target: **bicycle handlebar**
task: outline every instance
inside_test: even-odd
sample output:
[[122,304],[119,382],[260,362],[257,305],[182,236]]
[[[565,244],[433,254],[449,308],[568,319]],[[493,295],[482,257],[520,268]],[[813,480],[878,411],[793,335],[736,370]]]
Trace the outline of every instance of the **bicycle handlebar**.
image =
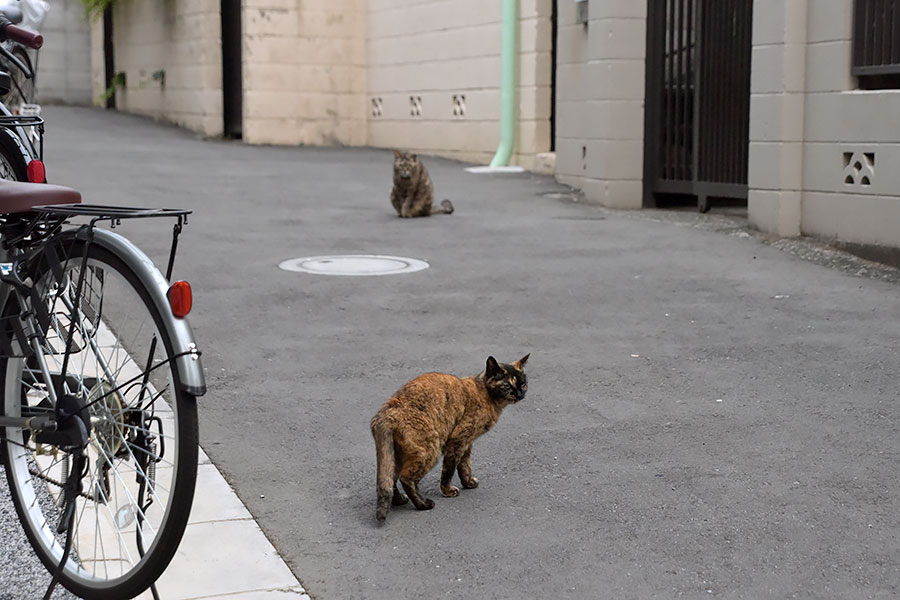
[[21,27],[10,22],[4,19],[0,19],[0,37],[17,42],[34,49],[41,49],[43,42],[43,38],[41,34]]

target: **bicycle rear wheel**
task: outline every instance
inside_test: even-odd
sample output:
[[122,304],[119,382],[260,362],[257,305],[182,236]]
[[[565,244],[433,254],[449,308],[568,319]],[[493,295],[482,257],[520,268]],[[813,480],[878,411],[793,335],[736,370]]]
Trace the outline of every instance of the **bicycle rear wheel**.
[[[175,553],[188,520],[195,484],[198,447],[196,399],[182,389],[172,355],[173,347],[151,295],[125,261],[95,243],[89,246],[79,309],[72,313],[86,242],[72,239],[64,246],[61,269],[56,270],[45,264],[35,265],[31,276],[50,317],[48,326],[42,328],[41,352],[25,351],[23,357],[0,359],[0,388],[3,392],[2,412],[7,416],[32,416],[54,411],[50,389],[63,381],[68,395],[78,398],[90,415],[91,433],[86,451],[88,462],[81,492],[77,498],[71,552],[59,578],[62,584],[77,595],[91,599],[128,599],[144,591],[161,575]],[[55,572],[64,553],[65,537],[55,531],[62,512],[62,485],[73,473],[68,453],[39,443],[26,430],[7,428],[2,436],[6,470],[13,501],[28,538],[47,569]],[[62,369],[73,313],[76,320],[69,360],[64,375]],[[6,318],[19,312],[16,300],[11,301],[4,312]]]
[[12,138],[15,133],[11,130],[0,128],[0,179],[11,181],[16,181],[27,182],[27,166],[21,150],[18,148]]

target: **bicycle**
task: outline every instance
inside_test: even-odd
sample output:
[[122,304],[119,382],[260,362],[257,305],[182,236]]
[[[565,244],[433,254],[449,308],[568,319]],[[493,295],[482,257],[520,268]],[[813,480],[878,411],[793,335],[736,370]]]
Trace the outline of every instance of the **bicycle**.
[[[196,398],[206,392],[199,351],[185,317],[192,304],[189,284],[180,281],[168,286],[180,232],[190,210],[124,208],[81,204],[78,192],[60,186],[0,181],[0,320],[0,449],[16,511],[34,550],[57,581],[77,595],[94,599],[128,599],[151,587],[174,555],[187,523],[195,485],[198,448]],[[120,224],[123,219],[175,217],[167,277],[135,246],[113,231],[96,227],[100,221]],[[69,227],[76,218],[86,218],[88,223]]]
[[[153,586],[174,555],[186,527],[195,486],[198,448],[196,398],[206,392],[200,356],[186,317],[192,302],[187,282],[169,284],[179,235],[191,211],[82,205],[79,192],[54,185],[0,181],[0,451],[16,512],[37,555],[53,576],[47,598],[58,582],[82,598],[113,599],[132,597]],[[176,221],[165,278],[145,254],[119,234],[97,225],[108,221],[113,227],[128,219],[174,217]],[[0,14],[0,38],[21,36]]]
[[[39,49],[43,44],[43,36],[26,29],[17,27],[17,38],[7,38],[0,42],[0,58],[5,64],[6,71],[0,71],[0,96],[3,100],[0,104],[0,179],[40,183],[47,182],[43,162],[43,146],[44,122],[39,113],[39,107],[33,104],[35,74],[25,47]],[[0,26],[17,25],[23,18],[22,10],[15,5],[0,6]]]
[[[5,40],[0,51],[5,59],[0,61],[7,63],[6,69],[11,75],[11,89],[0,94],[4,102],[13,114],[26,114],[27,106],[34,104],[35,98],[37,53],[32,54],[36,61],[32,62],[32,55],[27,49],[31,47],[12,40]],[[12,22],[25,28],[37,32],[42,27],[50,7],[46,0],[0,0],[0,9],[13,14]]]
[[[188,521],[197,474],[198,436],[196,398],[206,392],[199,351],[186,318],[193,300],[187,282],[170,283],[179,236],[191,211],[174,209],[146,209],[82,204],[79,192],[61,186],[0,180],[0,453],[16,512],[34,551],[53,576],[45,598],[49,598],[58,582],[82,598],[105,600],[129,598],[151,589],[174,556]],[[175,218],[166,274],[162,275],[149,258],[124,237],[98,224],[120,225],[124,219]],[[12,24],[0,8],[0,40],[33,41],[33,34]]]

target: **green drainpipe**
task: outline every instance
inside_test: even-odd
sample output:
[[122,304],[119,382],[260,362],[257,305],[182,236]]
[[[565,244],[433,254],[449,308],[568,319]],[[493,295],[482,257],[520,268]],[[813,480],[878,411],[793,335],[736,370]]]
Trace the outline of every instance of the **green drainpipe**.
[[503,0],[502,11],[501,87],[501,135],[499,145],[495,155],[492,160],[490,166],[494,167],[507,166],[510,160],[515,140],[516,113],[517,96],[516,92],[517,82],[517,54],[518,22],[518,0]]

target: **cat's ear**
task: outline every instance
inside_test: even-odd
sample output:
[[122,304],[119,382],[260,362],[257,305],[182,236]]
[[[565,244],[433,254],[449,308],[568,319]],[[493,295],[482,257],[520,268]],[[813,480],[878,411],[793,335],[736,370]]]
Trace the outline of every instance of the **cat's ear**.
[[395,159],[399,159],[401,156],[401,152],[398,150],[394,150],[394,157]]
[[501,368],[496,360],[492,355],[487,358],[486,364],[485,375],[488,380],[501,372]]
[[414,161],[417,160],[417,154],[413,153],[409,155],[409,158]]
[[530,352],[513,364],[516,368],[521,369],[526,363],[530,356]]

